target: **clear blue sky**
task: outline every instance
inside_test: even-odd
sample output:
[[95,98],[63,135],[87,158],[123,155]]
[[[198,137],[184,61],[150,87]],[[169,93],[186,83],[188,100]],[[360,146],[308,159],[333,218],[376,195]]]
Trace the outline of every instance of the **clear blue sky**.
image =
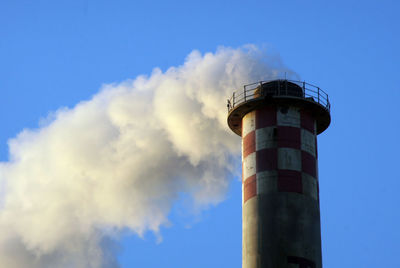
[[[100,0],[36,1],[2,0],[0,4],[0,161],[7,161],[7,140],[26,128],[37,127],[39,119],[62,106],[72,106],[96,93],[103,83],[119,82],[143,74],[149,74],[154,67],[164,69],[181,64],[188,53],[197,48],[202,52],[215,51],[219,45],[237,47],[249,43],[268,47],[281,56],[285,64],[308,82],[319,85],[329,94],[332,105],[332,123],[329,129],[319,137],[319,162],[323,257],[324,267],[329,268],[381,267],[400,268],[400,208],[400,176],[396,168],[399,158],[400,41],[399,2],[395,1],[290,1],[286,0],[272,1],[144,1]],[[181,216],[178,203],[170,215],[172,227],[162,229],[163,242],[157,245],[157,240],[150,232],[143,240],[134,235],[123,236],[119,256],[121,267],[191,267],[241,267],[241,183],[233,178],[226,201],[194,218]]]

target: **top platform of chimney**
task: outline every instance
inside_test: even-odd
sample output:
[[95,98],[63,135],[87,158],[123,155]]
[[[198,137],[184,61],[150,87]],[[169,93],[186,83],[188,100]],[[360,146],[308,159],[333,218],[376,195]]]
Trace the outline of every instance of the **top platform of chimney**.
[[322,133],[329,125],[331,121],[330,112],[330,104],[328,96],[323,90],[318,87],[305,82],[284,79],[286,80],[278,80],[262,81],[244,86],[243,90],[234,92],[228,102],[228,125],[237,135],[241,136],[241,121],[244,115],[253,110],[266,106],[278,104],[281,105],[290,105],[299,106],[310,111],[316,119],[317,125],[317,134]]

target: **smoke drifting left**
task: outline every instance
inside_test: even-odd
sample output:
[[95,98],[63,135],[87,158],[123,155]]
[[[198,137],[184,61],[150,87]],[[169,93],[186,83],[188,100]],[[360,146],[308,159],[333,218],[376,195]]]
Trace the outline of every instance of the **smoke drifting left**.
[[168,215],[172,205],[178,200],[178,194],[184,192],[193,199],[194,209],[204,209],[223,200],[230,179],[238,172],[240,152],[237,139],[226,126],[226,99],[234,89],[239,89],[246,83],[266,79],[276,78],[283,73],[294,74],[283,66],[279,59],[269,60],[268,54],[254,46],[249,45],[238,49],[220,48],[214,53],[201,54],[196,50],[188,55],[183,65],[169,68],[165,73],[156,68],[150,76],[140,76],[122,83],[104,86],[91,100],[81,102],[71,109],[62,108],[52,114],[52,118],[48,124],[37,129],[25,129],[9,142],[9,161],[0,163],[1,206],[0,213],[0,267],[19,268],[75,267],[79,268],[118,267],[114,252],[119,230],[127,228],[141,236],[148,231],[158,233],[161,226],[168,224]]

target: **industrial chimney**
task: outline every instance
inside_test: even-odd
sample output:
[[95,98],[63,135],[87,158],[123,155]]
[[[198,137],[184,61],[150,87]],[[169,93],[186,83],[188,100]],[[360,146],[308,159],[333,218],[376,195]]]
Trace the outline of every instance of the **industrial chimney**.
[[233,93],[232,97],[228,102],[228,124],[232,131],[242,137],[242,213],[243,235],[242,246],[243,250],[242,261],[242,268],[322,268],[318,172],[317,135],[327,129],[331,121],[329,100],[327,94],[319,88],[304,82],[287,80],[272,80],[246,85],[242,91]]

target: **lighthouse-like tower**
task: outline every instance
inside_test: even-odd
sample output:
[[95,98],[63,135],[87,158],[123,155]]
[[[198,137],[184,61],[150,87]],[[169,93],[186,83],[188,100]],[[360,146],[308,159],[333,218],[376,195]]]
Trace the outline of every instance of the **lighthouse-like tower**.
[[232,97],[228,102],[228,126],[237,134],[242,137],[242,203],[243,245],[242,268],[322,268],[318,170],[317,135],[323,132],[330,125],[330,104],[327,94],[319,88],[304,82],[285,80],[273,80],[260,82],[245,86],[242,91],[233,93]]

